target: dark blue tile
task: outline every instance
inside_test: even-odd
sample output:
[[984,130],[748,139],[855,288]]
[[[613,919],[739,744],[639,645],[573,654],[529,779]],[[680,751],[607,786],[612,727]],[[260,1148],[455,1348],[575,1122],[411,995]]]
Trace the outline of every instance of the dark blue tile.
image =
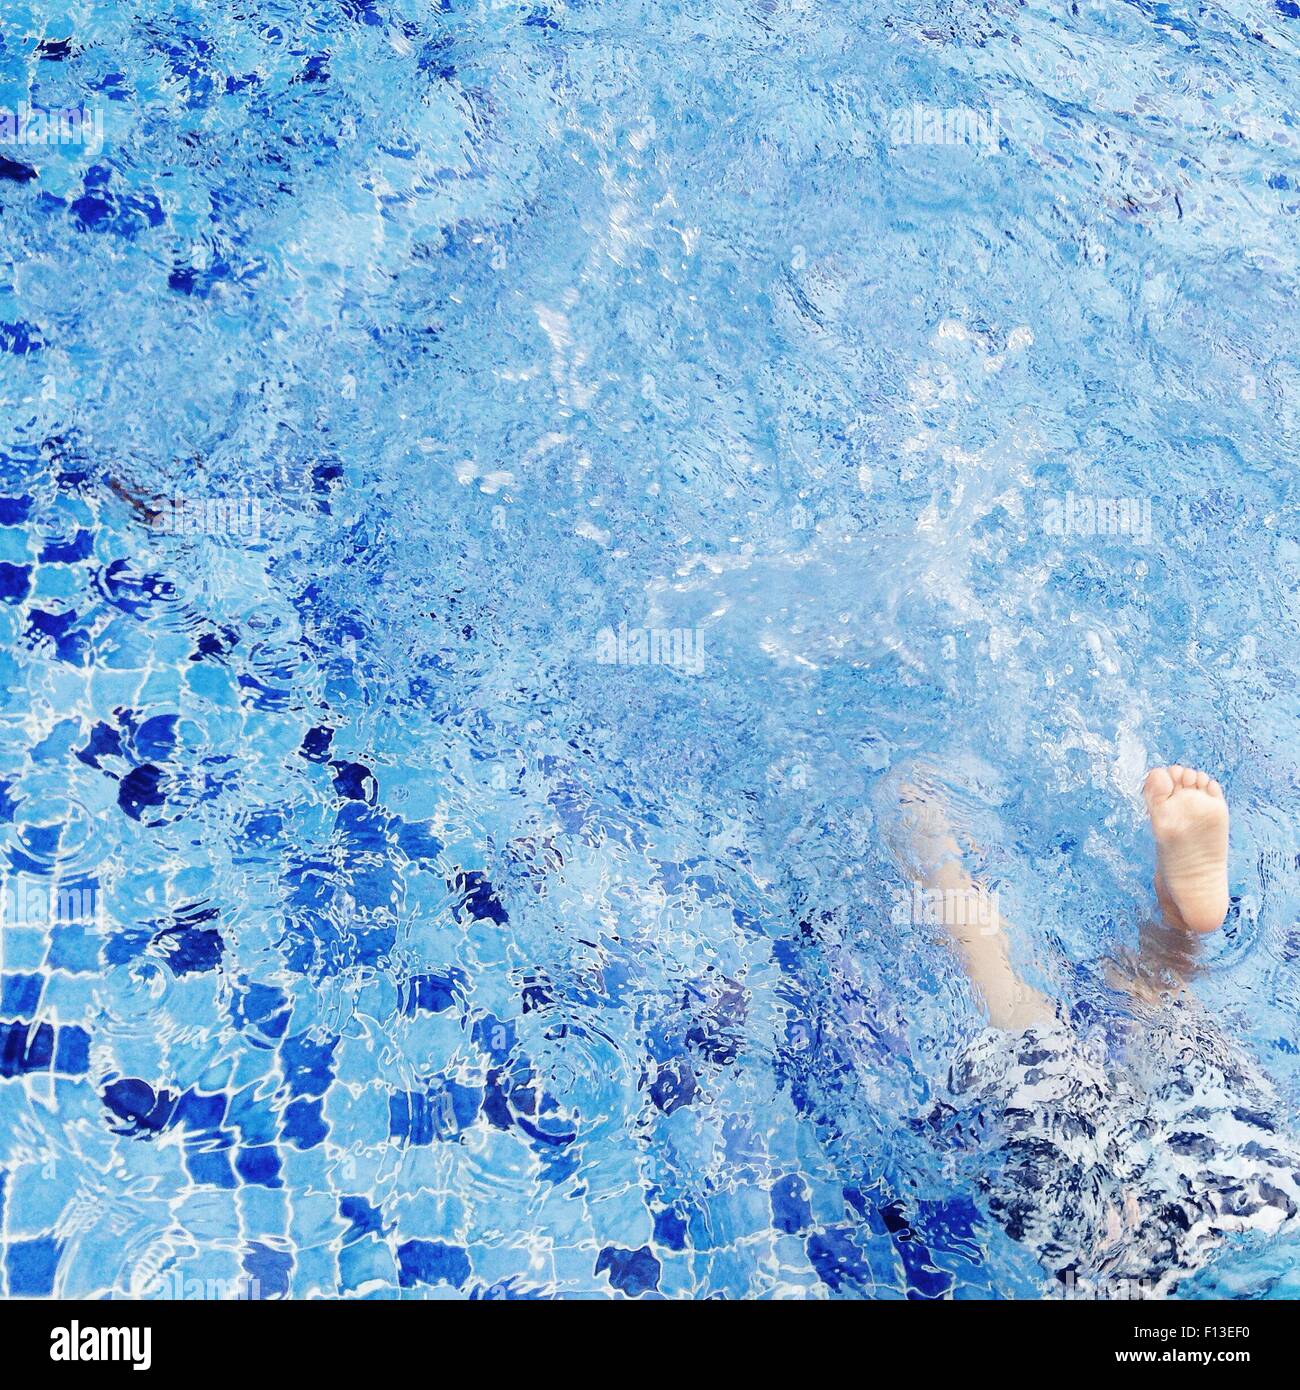
[[177,1097],[165,1089],[156,1092],[149,1084],[138,1078],[123,1078],[110,1082],[105,1088],[101,1097],[106,1107],[123,1122],[118,1131],[140,1137],[160,1133],[172,1123],[177,1103]]
[[7,562],[0,562],[0,600],[11,603],[20,602],[26,598],[31,588],[31,567],[27,565],[18,565]]
[[773,1185],[770,1195],[774,1229],[789,1234],[801,1233],[812,1226],[811,1205],[805,1181],[798,1174],[788,1174],[778,1179]]
[[46,1297],[53,1293],[58,1264],[61,1252],[59,1244],[52,1235],[35,1239],[10,1243],[5,1252],[5,1260],[8,1273],[8,1292],[10,1297],[24,1297],[35,1298]]
[[462,1287],[471,1274],[471,1265],[468,1253],[464,1248],[439,1242],[420,1240],[410,1240],[398,1246],[399,1282],[404,1289],[420,1284],[429,1285],[447,1284],[457,1288]]
[[281,1160],[277,1150],[269,1145],[255,1148],[241,1148],[236,1151],[235,1163],[238,1174],[245,1183],[273,1188],[280,1187]]
[[630,1297],[635,1297],[658,1288],[662,1268],[657,1258],[647,1245],[634,1250],[613,1246],[608,1246],[601,1250],[595,1265],[595,1274],[607,1273],[610,1284]]
[[59,1074],[72,1077],[85,1075],[89,1069],[90,1035],[86,1030],[76,1025],[63,1025],[58,1030],[54,1069]]
[[0,1017],[11,1018],[34,1015],[38,1007],[43,985],[43,976],[39,974],[7,974],[0,978]]
[[283,1121],[283,1134],[297,1149],[304,1150],[319,1146],[328,1135],[328,1128],[322,1116],[323,1100],[300,1098],[292,1102],[285,1110]]

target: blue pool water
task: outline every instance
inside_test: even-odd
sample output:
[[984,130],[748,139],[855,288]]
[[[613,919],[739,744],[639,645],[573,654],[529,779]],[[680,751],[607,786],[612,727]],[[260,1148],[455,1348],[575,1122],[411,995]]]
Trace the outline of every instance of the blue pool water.
[[[888,775],[918,754],[949,768],[1030,977],[1073,1002],[1098,989],[1088,963],[1134,937],[1151,875],[1137,789],[1148,762],[1179,759],[1216,770],[1233,804],[1233,913],[1196,989],[1298,1108],[1300,492],[1297,485],[1300,10],[1294,3],[829,3],[825,0],[514,3],[503,0],[124,0],[111,6],[11,3],[0,29],[0,524],[0,820],[6,893],[0,1008],[0,1292],[10,1295],[1009,1297],[1036,1294],[1044,1271],[981,1210],[976,1174],[908,1125],[940,1096],[950,1055],[980,1027],[971,995],[929,933],[897,922],[902,885],[885,846]],[[1238,1247],[1182,1293],[1296,1294],[1295,1244]]]

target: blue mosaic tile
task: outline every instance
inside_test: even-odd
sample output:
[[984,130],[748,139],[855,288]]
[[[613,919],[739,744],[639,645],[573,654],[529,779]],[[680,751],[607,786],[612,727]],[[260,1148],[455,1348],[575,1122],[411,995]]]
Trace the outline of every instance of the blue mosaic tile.
[[280,1186],[281,1159],[279,1152],[272,1144],[248,1148],[240,1147],[235,1152],[235,1165],[238,1176],[246,1183],[271,1187]]
[[661,1273],[660,1263],[648,1246],[633,1251],[610,1246],[602,1250],[597,1259],[595,1269],[596,1274],[607,1273],[612,1286],[631,1298],[657,1289]]
[[33,1015],[38,1007],[42,990],[43,978],[40,974],[8,974],[0,977],[0,1016]]
[[415,1239],[403,1243],[397,1247],[400,1286],[406,1289],[421,1284],[428,1285],[447,1284],[460,1289],[471,1276],[471,1263],[468,1253],[462,1248],[439,1243]]
[[58,1028],[54,1068],[57,1073],[73,1077],[84,1076],[89,1072],[91,1036],[87,1030],[77,1025],[68,1025]]
[[7,1291],[10,1297],[27,1298],[45,1297],[53,1293],[60,1255],[60,1245],[52,1235],[31,1240],[11,1241],[5,1247],[5,1262],[7,1277]]
[[9,1024],[0,1024],[0,1078],[17,1076],[46,1070],[50,1067],[53,1059],[55,1032],[53,1025],[47,1022],[31,1023],[22,1020]]
[[65,971],[76,974],[93,975],[98,974],[101,968],[100,952],[101,941],[98,933],[89,928],[75,925],[55,926],[49,933],[49,948],[46,963],[50,969]]

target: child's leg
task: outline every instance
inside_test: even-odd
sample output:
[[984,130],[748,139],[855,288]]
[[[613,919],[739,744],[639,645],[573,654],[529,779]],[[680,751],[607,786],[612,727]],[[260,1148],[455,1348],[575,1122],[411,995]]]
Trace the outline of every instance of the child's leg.
[[961,911],[937,913],[966,972],[982,999],[995,1028],[1018,1029],[1051,1021],[1056,1017],[1049,1000],[1018,977],[1008,957],[1007,924],[999,914],[995,896],[973,880],[962,863],[961,852],[937,796],[914,781],[903,786],[901,796],[906,847],[922,898],[938,902],[940,893],[945,904],[962,904]]
[[[1149,962],[1175,978],[1187,979],[1195,937],[1220,927],[1227,913],[1228,810],[1219,784],[1203,772],[1177,765],[1152,769],[1146,780],[1145,794],[1157,850],[1156,890],[1164,920],[1164,932],[1143,932],[1143,948]],[[1009,960],[1005,922],[1001,918],[994,898],[969,875],[938,795],[918,776],[901,789],[905,852],[923,894],[943,893],[944,901],[966,902],[966,910],[956,915],[937,913],[967,974],[982,997],[994,1026],[1012,1029],[1053,1019],[1051,1003],[1017,976]]]

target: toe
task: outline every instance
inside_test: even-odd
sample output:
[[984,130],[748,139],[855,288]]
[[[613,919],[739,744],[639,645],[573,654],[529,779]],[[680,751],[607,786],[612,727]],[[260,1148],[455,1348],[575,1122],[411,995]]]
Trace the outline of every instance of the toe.
[[1209,779],[1206,790],[1212,796],[1222,798],[1222,789],[1217,780]]
[[1206,772],[1198,770],[1195,774],[1196,784],[1197,789],[1202,790],[1206,789],[1210,779]]
[[1174,788],[1174,784],[1170,774],[1170,770],[1163,767],[1154,767],[1148,773],[1144,787],[1144,794],[1149,804],[1161,801],[1171,795]]
[[1176,764],[1168,766],[1168,772],[1172,783],[1172,787],[1176,789],[1182,785],[1185,768],[1181,765]]

